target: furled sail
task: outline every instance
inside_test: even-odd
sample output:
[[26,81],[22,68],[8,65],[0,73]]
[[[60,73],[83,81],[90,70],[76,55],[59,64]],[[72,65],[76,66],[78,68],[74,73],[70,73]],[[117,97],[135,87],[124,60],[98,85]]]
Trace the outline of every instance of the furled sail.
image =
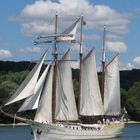
[[65,36],[58,37],[57,40],[60,41],[70,41],[75,40],[76,31],[77,29],[78,23],[80,19],[81,18],[78,19],[70,26],[62,33],[60,34]]
[[36,113],[34,120],[38,122],[42,122],[40,123],[44,122],[49,121],[47,122],[52,122],[52,90],[53,74],[53,65],[51,65],[51,67],[47,75],[45,83],[43,89],[41,98],[39,104],[39,106]]
[[60,61],[57,66],[57,75],[56,98],[56,102],[55,119],[57,120],[61,120],[65,121],[70,120],[78,120],[78,116],[77,112],[75,99],[74,94],[72,79],[72,75],[70,61],[70,51],[67,51],[67,52]]
[[39,61],[28,75],[26,78],[19,87],[16,91],[15,93],[8,101],[5,105],[9,105],[10,104],[26,98],[32,95],[33,93],[34,95],[34,89],[36,85],[37,81],[40,71],[41,68],[47,53],[47,49]]
[[50,67],[50,63],[49,63],[44,71],[37,82],[34,92],[34,93],[31,97],[27,98],[19,109],[18,112],[20,112],[28,110],[32,110],[38,108],[39,101],[40,97],[42,91],[46,76]]
[[94,49],[89,52],[89,53],[82,62],[81,69],[81,87],[80,104],[80,115],[87,116],[103,115],[104,114],[102,101],[99,86],[97,72],[96,66],[95,53]]
[[104,97],[104,105],[105,115],[119,115],[120,113],[120,87],[119,70],[119,62],[118,55],[116,55],[112,61],[106,66],[105,75],[105,80]]

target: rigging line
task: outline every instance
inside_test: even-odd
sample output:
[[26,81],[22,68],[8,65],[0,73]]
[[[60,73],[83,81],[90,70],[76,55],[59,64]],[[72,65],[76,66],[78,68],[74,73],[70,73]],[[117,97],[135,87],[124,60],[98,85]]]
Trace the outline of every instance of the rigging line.
[[30,71],[29,69],[34,62],[34,61],[31,60],[29,64],[25,70],[25,71],[29,70]]
[[16,116],[16,114],[14,114],[14,116],[13,120],[14,118],[13,123],[13,128],[15,128]]
[[[30,71],[29,69],[33,63],[34,63],[36,62],[32,60],[32,54],[31,56],[31,60],[29,64],[25,70],[25,71],[29,70]],[[33,45],[32,50],[34,47]]]

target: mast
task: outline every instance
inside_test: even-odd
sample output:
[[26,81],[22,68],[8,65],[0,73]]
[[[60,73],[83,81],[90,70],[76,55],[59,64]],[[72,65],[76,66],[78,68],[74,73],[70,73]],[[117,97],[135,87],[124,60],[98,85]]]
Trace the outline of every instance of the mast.
[[80,44],[79,57],[79,62],[80,60],[79,65],[80,65],[79,68],[79,89],[78,102],[78,119],[80,116],[80,101],[81,87],[81,69],[82,59],[83,49],[83,45],[82,47],[83,43],[83,34],[82,36],[83,32],[83,14],[81,17],[81,21],[80,34]]
[[105,58],[106,60],[105,55],[105,39],[106,31],[106,27],[104,24],[103,38],[103,44],[102,57],[102,68],[101,81],[101,93],[102,101],[104,104],[104,88],[105,74]]
[[57,73],[56,75],[57,69],[57,56],[58,58],[57,49],[57,36],[56,35],[57,35],[58,21],[58,15],[56,11],[55,19],[55,36],[54,40],[55,40],[53,51],[53,56],[54,68],[53,81],[53,85],[52,100],[52,122],[55,123],[55,113],[56,99],[56,79]]
[[[36,45],[39,44],[54,43],[52,50],[52,59],[53,63],[52,61],[53,68],[52,66],[53,71],[52,74],[53,72],[52,83],[52,92],[51,90],[52,95],[51,102],[52,100],[51,107],[51,114],[52,118],[51,120],[54,124],[56,121],[56,110],[57,110],[56,106],[56,102],[57,98],[56,100],[57,84],[58,77],[57,70],[58,60],[57,43],[62,42],[66,40],[66,41],[70,41],[70,42],[74,40],[75,37],[72,36],[75,36],[76,28],[77,24],[80,19],[80,18],[73,23],[70,27],[66,29],[63,33],[59,34],[58,33],[57,31],[58,27],[58,16],[56,12],[55,19],[55,26],[54,35],[48,36],[38,36],[37,39],[45,38],[48,40],[34,41],[35,46]],[[53,36],[53,41],[48,39],[50,38],[51,40]],[[66,37],[66,39],[62,39],[65,37]]]

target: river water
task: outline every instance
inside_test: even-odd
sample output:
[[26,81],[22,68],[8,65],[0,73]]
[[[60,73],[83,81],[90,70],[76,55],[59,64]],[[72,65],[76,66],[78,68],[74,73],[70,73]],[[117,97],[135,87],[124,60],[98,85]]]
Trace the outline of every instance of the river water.
[[[17,127],[13,128],[3,127],[0,128],[0,140],[31,140],[33,139],[31,134],[31,130],[30,127],[26,126],[24,127]],[[140,124],[128,124],[124,127],[126,128],[124,129],[122,137],[118,138],[110,139],[107,140],[140,140]]]

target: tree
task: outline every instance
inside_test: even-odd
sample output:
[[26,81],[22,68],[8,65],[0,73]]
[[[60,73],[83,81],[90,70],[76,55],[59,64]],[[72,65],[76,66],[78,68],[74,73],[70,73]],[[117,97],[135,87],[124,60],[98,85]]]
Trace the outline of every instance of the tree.
[[140,82],[137,82],[133,84],[133,85],[129,90],[127,96],[126,106],[128,113],[131,117],[133,120],[140,121]]
[[9,96],[10,98],[11,93],[12,95],[13,93],[17,87],[18,85],[16,83],[9,80],[6,80],[0,83],[0,104],[3,104],[6,100]]
[[[28,71],[23,71],[21,72],[17,72],[13,73],[9,72],[7,73],[1,72],[0,75],[0,105],[3,105],[12,95],[18,87],[20,83],[24,80],[28,73]],[[15,113],[21,104],[23,102],[21,101],[17,103],[15,103],[13,104],[5,107],[4,110],[7,112]],[[11,122],[12,124],[13,120],[14,119],[11,119],[2,115],[1,113],[0,115],[0,123],[9,123]]]
[[126,90],[121,88],[120,92],[121,94],[121,106],[122,108],[126,105],[127,99],[128,90],[127,92]]

